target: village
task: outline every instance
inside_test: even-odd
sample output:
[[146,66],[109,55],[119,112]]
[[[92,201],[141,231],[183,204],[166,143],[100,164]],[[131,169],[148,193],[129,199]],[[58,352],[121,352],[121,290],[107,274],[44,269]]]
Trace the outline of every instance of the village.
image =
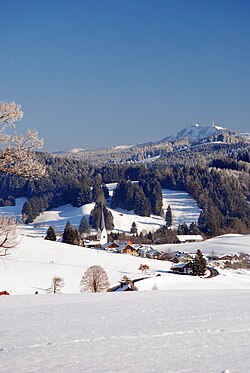
[[[138,243],[134,244],[129,240],[123,243],[113,242],[108,242],[108,233],[106,229],[103,215],[102,214],[101,227],[97,232],[97,236],[96,240],[83,240],[83,246],[89,248],[97,249],[116,254],[125,254],[139,257],[173,262],[170,270],[176,273],[193,275],[193,263],[197,254],[189,251],[188,243],[200,243],[205,239],[200,235],[177,235],[177,242],[171,246],[177,249],[172,250],[168,248],[166,252],[161,244],[159,249],[157,249],[157,245],[146,245]],[[242,252],[230,255],[229,254],[220,256],[213,251],[208,255],[201,254],[206,262],[206,273],[203,274],[209,278],[218,275],[216,268],[227,269],[250,269],[250,255]],[[178,245],[181,245],[182,250],[178,250]]]

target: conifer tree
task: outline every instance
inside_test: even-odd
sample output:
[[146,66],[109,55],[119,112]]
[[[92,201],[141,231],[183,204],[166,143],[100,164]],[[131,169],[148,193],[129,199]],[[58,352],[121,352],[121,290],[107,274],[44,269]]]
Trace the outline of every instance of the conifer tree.
[[56,234],[54,228],[51,226],[50,226],[47,231],[47,233],[44,239],[46,240],[55,241],[56,241]]
[[66,225],[63,233],[62,242],[65,243],[74,245],[78,245],[79,243],[79,238],[77,229],[73,228],[69,221],[68,221]]
[[109,192],[109,190],[107,186],[105,185],[107,184],[103,184],[102,186],[102,190],[105,198],[108,199],[110,197]]
[[198,249],[196,253],[195,258],[193,261],[192,266],[192,271],[193,275],[198,276],[202,276],[205,274],[206,270],[206,260],[203,256],[202,252]]
[[94,209],[91,212],[89,220],[89,224],[95,229],[97,229],[101,228],[102,210],[103,210],[104,217],[106,229],[108,230],[112,230],[114,226],[113,221],[113,216],[111,212],[100,202],[97,202],[95,205]]
[[170,205],[168,205],[166,212],[165,218],[167,227],[171,227],[172,225],[172,211]]
[[86,233],[86,234],[90,233],[90,229],[88,221],[86,217],[87,216],[83,216],[80,223],[79,228],[78,228],[80,236],[81,236]]
[[136,215],[143,216],[150,216],[151,212],[151,207],[149,199],[146,197],[141,186],[136,190],[135,197],[135,202],[134,211]]
[[133,234],[137,234],[137,227],[135,222],[133,222],[131,226],[130,232]]
[[196,235],[200,234],[200,231],[196,223],[194,222],[192,222],[189,227],[189,234],[192,235]]

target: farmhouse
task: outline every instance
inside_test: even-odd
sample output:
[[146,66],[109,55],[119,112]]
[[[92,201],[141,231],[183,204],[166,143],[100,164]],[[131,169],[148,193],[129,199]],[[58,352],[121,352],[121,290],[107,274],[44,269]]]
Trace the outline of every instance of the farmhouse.
[[115,251],[118,253],[127,254],[135,256],[139,255],[137,254],[137,250],[133,247],[131,242],[129,241],[127,242],[126,242],[119,246]]
[[199,242],[203,241],[203,237],[200,235],[176,235],[178,243],[184,243]]
[[103,245],[102,246],[101,248],[106,251],[112,252],[116,251],[116,250],[119,246],[119,245],[113,242],[109,242]]
[[187,274],[191,274],[192,272],[192,263],[190,262],[179,262],[181,263],[177,263],[173,264],[171,268],[170,268],[173,272],[178,273]]

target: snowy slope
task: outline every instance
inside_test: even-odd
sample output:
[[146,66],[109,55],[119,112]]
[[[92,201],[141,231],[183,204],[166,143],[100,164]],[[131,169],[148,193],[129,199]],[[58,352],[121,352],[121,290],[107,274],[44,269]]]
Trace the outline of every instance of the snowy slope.
[[166,137],[162,140],[160,141],[176,141],[188,138],[191,139],[199,139],[211,137],[211,136],[220,134],[224,131],[228,130],[219,126],[213,125],[204,125],[194,124],[181,130],[175,135]]
[[109,373],[150,373],[154,372],[179,373],[249,373],[250,367],[249,343],[250,337],[250,291],[244,291],[191,291],[162,292],[120,293],[36,296],[0,297],[1,319],[1,373],[39,372],[54,373],[61,372],[74,373],[79,372],[96,373],[100,372]]
[[174,245],[157,245],[158,249],[165,251],[170,250],[177,247],[179,251],[196,252],[200,247],[202,250],[202,252],[209,254],[213,251],[218,255],[231,254],[243,252],[250,253],[250,235],[232,234],[228,234],[220,236],[198,243],[190,243],[178,244],[178,246]]
[[[171,262],[135,257],[128,255],[111,253],[98,250],[69,245],[58,242],[47,241],[41,238],[34,238],[23,236],[21,241],[16,249],[8,256],[0,262],[0,282],[2,290],[7,290],[12,294],[33,294],[38,289],[42,294],[44,289],[49,287],[53,276],[57,275],[64,278],[65,282],[65,286],[62,292],[71,293],[79,293],[79,288],[80,280],[83,274],[90,265],[101,265],[107,272],[111,284],[117,283],[121,278],[125,274],[131,278],[136,278],[141,277],[141,272],[138,270],[140,263],[148,264],[152,275],[160,274],[162,277],[155,277],[149,280],[144,280],[137,283],[140,290],[152,290],[155,284],[160,290],[171,289],[250,289],[250,276],[249,271],[220,271],[221,275],[211,279],[200,279],[199,277],[185,276],[169,273]],[[233,252],[246,251],[250,252],[250,243],[249,236],[240,236],[238,241],[232,237],[231,247],[230,244],[230,238],[226,239],[226,244]],[[184,249],[187,251],[192,244],[184,246],[182,245],[166,245],[165,248],[171,248],[172,251]],[[204,252],[208,241],[199,244],[199,248]],[[220,243],[224,238],[221,238],[212,248],[220,247]],[[164,250],[163,246],[158,247]]]
[[[83,215],[89,217],[91,211],[94,207],[94,203],[90,203],[78,208],[68,205],[61,206],[52,210],[46,211],[36,218],[33,224],[21,228],[26,232],[30,231],[30,234],[39,235],[45,235],[48,228],[51,224],[58,232],[62,232],[68,220],[73,225],[78,226]],[[185,222],[189,224],[194,221],[197,222],[199,216],[201,211],[198,207],[196,202],[188,193],[164,189],[162,190],[163,198],[163,207],[164,215],[169,204],[171,206],[173,217],[173,224],[177,225]],[[137,225],[138,233],[144,230],[153,232],[161,226],[165,224],[164,217],[158,216],[142,217],[134,214],[134,211],[129,211],[118,208],[114,210],[109,208],[114,218],[114,231],[126,232],[130,232],[131,226],[134,221]],[[113,183],[111,184],[107,184],[111,196],[117,184]],[[0,208],[0,212],[5,211],[5,207]]]

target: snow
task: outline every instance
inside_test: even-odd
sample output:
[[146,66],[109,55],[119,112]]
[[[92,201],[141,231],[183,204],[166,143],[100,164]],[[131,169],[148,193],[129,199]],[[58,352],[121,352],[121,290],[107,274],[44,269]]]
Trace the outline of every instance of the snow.
[[[170,273],[171,262],[150,259],[80,247],[23,235],[17,248],[0,261],[0,278],[1,290],[8,290],[11,296],[0,296],[1,322],[1,340],[0,351],[2,355],[0,373],[41,372],[51,373],[58,372],[73,373],[77,372],[138,373],[164,372],[173,373],[212,373],[233,372],[248,373],[250,369],[249,343],[250,335],[250,270],[219,270],[219,276],[207,279]],[[111,284],[117,284],[124,275],[133,279],[142,277],[139,267],[140,263],[149,265],[151,276],[135,283],[139,292],[122,292],[95,294],[80,294],[79,288],[81,277],[90,265],[100,265],[106,270]],[[213,250],[219,254],[242,252],[250,252],[250,235],[231,235],[218,237],[199,243],[154,246],[159,250],[196,251],[198,247],[204,252],[209,253]],[[49,211],[46,224],[52,221],[59,225],[70,217],[76,222],[80,215],[88,212],[91,206],[84,206],[75,210],[69,204],[66,208]],[[49,287],[54,274],[64,278],[65,286],[62,290],[63,294],[47,295],[45,289]],[[12,214],[20,214],[18,205],[12,208]],[[40,228],[29,227],[31,231],[38,232]],[[40,293],[34,296],[35,290]]]
[[203,241],[203,237],[200,235],[177,235],[177,237],[180,242],[193,241]]
[[188,138],[195,139],[200,139],[209,137],[220,134],[222,131],[226,131],[228,129],[219,126],[217,125],[206,125],[194,124],[181,130],[175,135],[164,138],[162,141],[176,141]]
[[163,189],[162,191],[163,199],[163,209],[165,214],[168,205],[172,206],[171,207],[173,219],[173,224],[176,226],[183,223],[189,224],[193,222],[197,222],[200,214],[202,210],[198,207],[197,203],[187,192]]
[[174,251],[177,250],[181,252],[196,252],[200,248],[203,253],[210,254],[214,251],[216,255],[232,254],[243,252],[246,253],[250,253],[250,235],[232,234],[226,234],[221,236],[220,236],[200,242],[192,243],[186,243],[175,245],[165,244],[167,245],[157,245],[158,250],[166,251],[170,250]]
[[[206,279],[190,276],[183,276],[169,272],[172,264],[171,262],[138,257],[130,255],[114,253],[104,251],[96,249],[92,249],[55,242],[45,240],[41,238],[34,238],[23,236],[17,248],[0,262],[0,278],[1,290],[8,290],[12,295],[25,294],[33,294],[38,289],[42,294],[49,287],[53,276],[56,275],[64,278],[65,286],[62,291],[65,293],[79,293],[79,286],[81,278],[88,267],[92,265],[101,265],[107,272],[111,284],[117,283],[122,277],[125,274],[131,278],[141,278],[141,271],[138,269],[141,263],[149,265],[152,275],[160,274],[161,276],[143,280],[138,283],[139,290],[151,290],[155,282],[160,290],[183,289],[250,289],[250,271],[244,270],[240,271],[220,270],[220,275],[214,278]],[[234,236],[232,237],[222,237],[218,240],[212,239],[216,242],[211,246],[209,240],[198,244],[194,251],[200,248],[202,252],[206,252],[206,247],[213,249],[220,248],[224,239],[225,245],[230,251],[236,252],[243,251],[250,252],[250,243],[249,236]],[[154,246],[157,250],[172,250],[187,251],[195,244],[174,244],[176,245]]]
[[[197,222],[201,211],[198,206],[196,201],[186,192],[164,189],[162,190],[163,200],[163,217],[152,215],[149,217],[142,217],[134,214],[134,211],[129,211],[118,208],[114,210],[109,207],[109,202],[107,205],[114,218],[115,231],[122,232],[130,232],[132,223],[135,222],[139,233],[144,230],[153,232],[165,224],[164,218],[167,207],[170,205],[172,210],[173,220],[173,226],[177,226],[185,222],[186,223]],[[84,215],[88,218],[91,212],[94,207],[94,203],[90,203],[77,208],[69,204],[43,212],[35,219],[33,224],[24,225],[20,228],[24,234],[29,234],[37,236],[44,236],[49,226],[53,226],[57,232],[62,232],[68,221],[73,225],[77,227],[79,226],[82,216]],[[5,207],[0,207],[0,213],[15,215],[20,222],[22,207],[27,198],[20,198],[16,200],[16,206]],[[111,197],[117,184],[117,183],[107,184]]]
[[23,197],[21,198],[17,198],[15,201],[15,206],[4,206],[0,207],[0,214],[11,216],[16,216],[16,219],[19,220],[20,220],[22,211],[23,204],[27,201],[27,198]]
[[184,290],[186,291],[162,292],[156,291],[146,292],[61,295],[4,297],[0,297],[1,317],[1,373],[40,372],[52,373],[57,372],[73,373],[78,372],[118,372],[143,373],[156,372],[179,373],[213,373],[232,372],[248,373],[250,369],[249,340],[250,336],[250,292],[242,290],[236,291],[230,290],[226,291],[212,290],[208,292]]

